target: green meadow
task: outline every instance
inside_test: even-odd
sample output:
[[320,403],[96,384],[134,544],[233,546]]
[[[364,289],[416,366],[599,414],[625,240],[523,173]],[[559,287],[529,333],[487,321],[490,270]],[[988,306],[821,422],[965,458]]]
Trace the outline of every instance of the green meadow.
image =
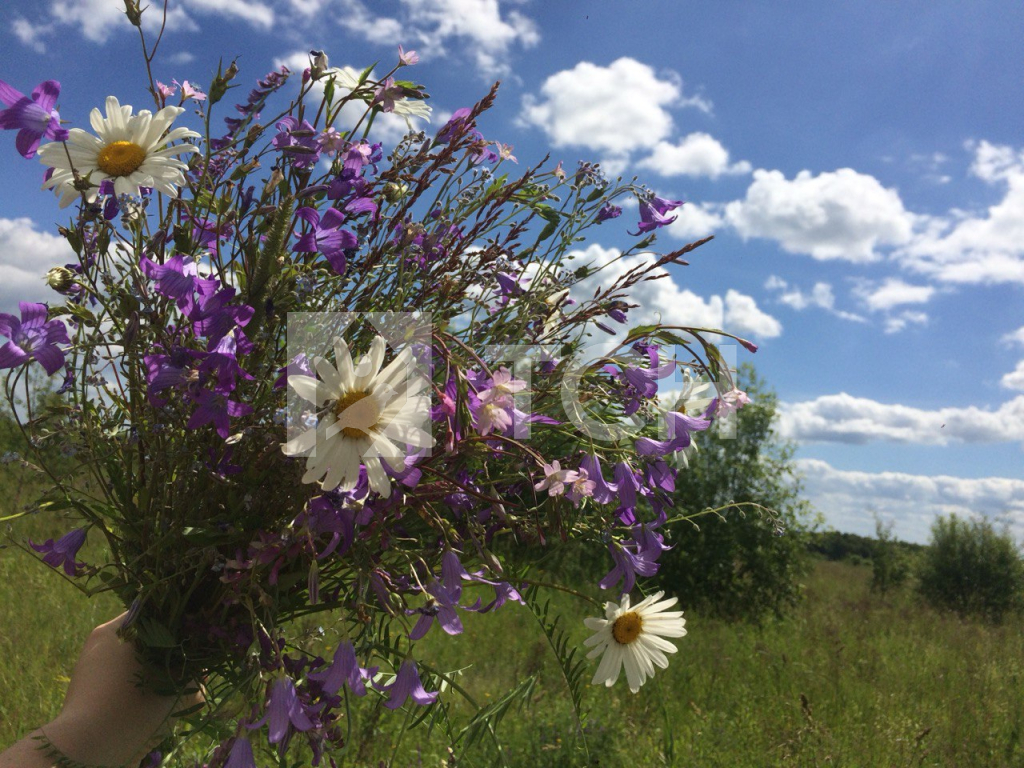
[[[373,702],[352,707],[349,747],[336,759],[345,766],[558,766],[1024,766],[1022,740],[1024,652],[1024,623],[1018,616],[999,626],[970,621],[926,608],[907,590],[882,597],[870,591],[870,567],[820,560],[804,583],[804,600],[789,617],[758,626],[707,619],[687,611],[688,630],[670,667],[633,696],[622,680],[612,689],[587,685],[597,662],[585,662],[582,729],[575,716],[562,671],[536,618],[528,609],[511,604],[494,615],[465,614],[465,634],[449,638],[434,627],[417,654],[439,671],[457,672],[443,694],[450,728],[458,734],[474,712],[467,699],[488,707],[517,685],[533,680],[528,697],[510,707],[498,725],[467,747],[465,738],[452,753],[438,723],[416,722],[422,711],[392,717]],[[57,714],[77,650],[91,628],[122,610],[111,598],[86,598],[61,577],[16,547],[0,549],[0,748]],[[595,609],[577,598],[557,592],[542,596],[562,611],[571,646],[588,635],[581,621]],[[60,520],[29,517],[5,525],[5,543],[61,533],[68,525]],[[331,642],[330,616],[317,618],[328,648]],[[179,764],[190,766],[197,746],[185,745]],[[9,488],[6,509],[25,489]]]

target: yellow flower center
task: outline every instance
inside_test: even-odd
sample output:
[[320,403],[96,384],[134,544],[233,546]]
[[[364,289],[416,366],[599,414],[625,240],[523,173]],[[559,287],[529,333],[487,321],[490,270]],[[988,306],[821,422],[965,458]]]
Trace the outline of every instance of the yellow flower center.
[[617,618],[612,627],[613,638],[620,644],[629,644],[635,641],[641,633],[643,624],[641,616],[637,613],[632,611],[624,614]]
[[142,165],[146,158],[146,151],[137,144],[127,141],[114,141],[103,148],[100,152],[97,159],[97,167],[111,177],[127,176],[134,172]]
[[339,398],[334,405],[334,410],[336,417],[346,425],[340,430],[344,436],[355,439],[365,437],[378,422],[381,414],[375,397],[365,391],[352,391]]

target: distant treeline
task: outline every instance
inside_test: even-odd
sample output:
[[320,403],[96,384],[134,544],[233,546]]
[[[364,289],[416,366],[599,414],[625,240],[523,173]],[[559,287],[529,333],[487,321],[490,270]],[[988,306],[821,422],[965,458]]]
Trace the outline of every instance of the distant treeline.
[[[855,557],[865,560],[872,560],[875,556],[880,541],[876,538],[868,537],[855,534],[835,531],[820,531],[807,533],[807,547],[809,551],[831,561],[847,560]],[[890,543],[908,555],[914,555],[925,550],[925,545],[895,540]]]

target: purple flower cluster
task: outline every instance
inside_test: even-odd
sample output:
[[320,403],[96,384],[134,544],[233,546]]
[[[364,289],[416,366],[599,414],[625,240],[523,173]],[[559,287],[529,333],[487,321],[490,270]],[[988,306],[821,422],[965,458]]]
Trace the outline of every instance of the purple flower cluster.
[[242,330],[254,315],[253,307],[231,304],[236,289],[222,286],[217,279],[199,277],[195,263],[178,254],[160,266],[144,255],[140,261],[141,270],[153,283],[153,289],[160,295],[174,300],[188,322],[194,338],[206,338],[206,350],[196,350],[186,343],[182,329],[175,329],[174,341],[161,351],[143,356],[147,368],[148,398],[155,407],[163,407],[168,403],[160,394],[169,389],[177,390],[186,401],[196,406],[186,427],[193,430],[213,422],[219,436],[226,439],[230,434],[230,418],[237,418],[253,413],[250,405],[230,399],[240,379],[254,379],[239,365],[238,356],[250,353],[253,346]]

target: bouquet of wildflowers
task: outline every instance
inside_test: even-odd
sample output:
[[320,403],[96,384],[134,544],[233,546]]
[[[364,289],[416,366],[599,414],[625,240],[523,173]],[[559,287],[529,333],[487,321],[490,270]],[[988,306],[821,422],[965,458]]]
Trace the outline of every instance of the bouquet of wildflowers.
[[[77,466],[62,475],[37,457],[51,484],[37,507],[70,512],[82,524],[57,540],[30,544],[87,591],[113,590],[129,610],[124,627],[171,690],[202,682],[206,702],[191,722],[220,740],[206,765],[252,766],[261,749],[283,757],[296,742],[308,745],[313,763],[334,762],[346,742],[345,711],[351,697],[375,697],[387,710],[441,706],[451,677],[418,655],[417,641],[429,633],[459,634],[465,612],[488,613],[533,600],[528,554],[578,538],[607,553],[609,571],[597,586],[613,595],[603,618],[587,619],[596,683],[613,684],[622,672],[635,692],[677,648],[667,639],[685,635],[683,616],[660,591],[630,603],[636,579],[656,574],[678,466],[692,446],[691,435],[744,403],[707,329],[637,325],[609,345],[614,326],[628,327],[630,288],[659,276],[701,242],[649,260],[584,296],[573,286],[600,276],[603,265],[582,263],[574,248],[587,228],[618,218],[623,199],[639,203],[638,243],[623,256],[645,252],[681,202],[665,200],[634,184],[609,183],[594,166],[512,169],[511,148],[485,138],[475,125],[496,94],[457,112],[431,136],[416,130],[431,113],[423,86],[400,77],[417,56],[400,50],[399,64],[384,76],[335,68],[317,51],[304,72],[272,71],[231,110],[222,107],[239,73],[232,63],[206,88],[150,82],[155,111],[125,105],[114,95],[90,117],[91,130],[66,126],[56,111],[59,83],[47,80],[27,96],[0,81],[0,127],[16,130],[16,150],[46,166],[44,185],[70,217],[59,230],[78,258],[46,274],[58,298],[48,305],[22,302],[19,316],[0,314],[0,363],[10,399],[35,364],[63,378],[55,404],[21,422],[33,446],[57,443]],[[402,115],[412,129],[396,147],[373,142],[372,124],[383,113]],[[303,618],[329,610],[335,636],[311,641]],[[79,562],[85,537],[102,539],[108,562]],[[685,367],[683,397],[666,403],[657,393]],[[298,79],[298,95],[290,99],[282,86]]]

